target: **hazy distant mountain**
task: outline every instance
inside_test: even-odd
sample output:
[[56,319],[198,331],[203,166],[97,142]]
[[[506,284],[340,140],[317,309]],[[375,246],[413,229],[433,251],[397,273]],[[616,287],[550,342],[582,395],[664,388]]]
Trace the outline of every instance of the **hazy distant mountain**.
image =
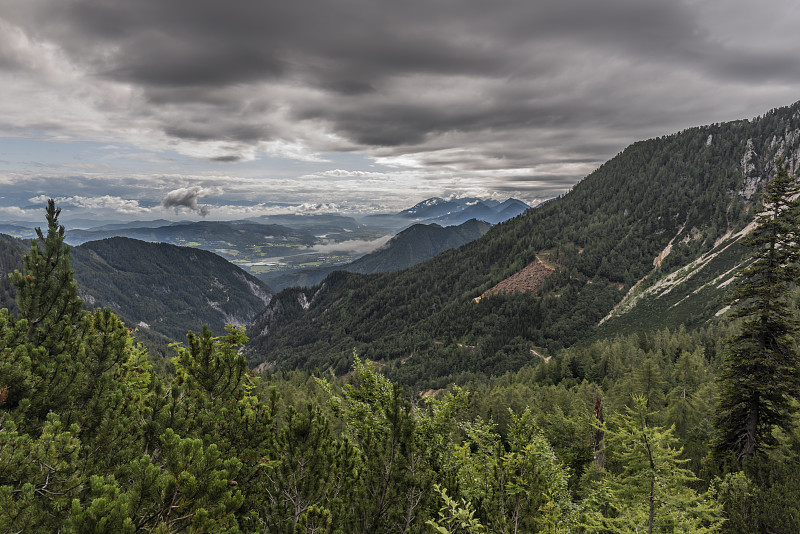
[[514,198],[510,198],[505,201],[493,207],[494,210],[507,220],[507,219],[524,213],[530,206],[524,202]]
[[398,234],[379,250],[366,255],[352,262],[345,270],[367,274],[379,272],[388,272],[407,268],[430,258],[442,252],[463,245],[484,235],[490,228],[490,224],[472,218],[458,226],[444,227],[437,225],[416,224]]
[[475,219],[487,222],[491,224],[496,224],[503,222],[524,212],[530,207],[525,203],[517,199],[510,198],[501,203],[494,201],[477,201],[466,204],[460,211],[456,211],[442,216],[424,221],[426,223],[433,223],[445,226],[452,225],[458,225],[471,219]]
[[322,232],[340,232],[343,230],[355,230],[363,226],[353,218],[348,216],[337,214],[317,214],[311,215],[289,214],[282,215],[265,215],[247,220],[264,224],[273,224],[282,225],[294,229],[312,230],[315,234]]
[[6,235],[19,238],[32,238],[36,236],[35,231],[33,227],[28,227],[14,224],[6,223],[0,223],[0,234]]
[[438,225],[415,224],[395,236],[383,247],[348,264],[335,267],[307,269],[273,277],[263,276],[263,280],[276,290],[294,286],[306,287],[317,284],[333,271],[341,270],[366,274],[401,270],[417,264],[447,250],[463,245],[484,235],[490,227],[488,223],[472,219],[458,226],[443,227]]
[[491,199],[464,198],[447,200],[437,197],[433,197],[423,201],[410,208],[399,212],[398,216],[406,219],[410,219],[443,225],[457,225],[473,218],[494,224],[498,223],[520,214],[530,207],[525,203],[517,199],[510,198],[503,202]]
[[429,224],[437,224],[445,226],[458,225],[471,219],[475,219],[494,224],[498,217],[498,213],[494,211],[491,207],[484,203],[479,201],[464,208],[457,212],[426,220],[425,222]]
[[[120,223],[112,223],[86,228],[87,231],[98,232],[123,230],[139,228],[156,228],[178,224],[164,219],[156,219],[158,220],[140,221],[132,221]],[[70,230],[70,232],[76,232],[79,230]]]
[[67,233],[66,240],[69,244],[74,245],[109,237],[127,237],[144,241],[184,245],[192,244],[198,248],[214,250],[221,248],[235,249],[267,244],[284,245],[288,243],[307,245],[313,244],[315,238],[307,232],[296,230],[280,225],[233,221],[201,221],[169,224],[164,226],[152,227],[148,226],[114,225],[119,227],[87,230],[72,230]]

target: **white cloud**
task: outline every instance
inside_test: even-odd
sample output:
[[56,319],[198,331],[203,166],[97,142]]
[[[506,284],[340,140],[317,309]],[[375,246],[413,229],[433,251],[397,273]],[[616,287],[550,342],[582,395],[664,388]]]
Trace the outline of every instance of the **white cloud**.
[[335,169],[328,170],[318,173],[317,176],[337,178],[346,178],[369,179],[385,179],[389,177],[386,173],[355,170]]
[[17,219],[22,220],[29,220],[35,217],[39,217],[43,218],[44,211],[41,209],[23,209],[16,206],[0,206],[0,214],[11,218],[11,220]]
[[[152,212],[151,208],[141,206],[137,200],[124,199],[119,197],[106,195],[96,197],[78,196],[65,196],[52,198],[58,207],[66,206],[91,210],[112,210],[120,213],[129,215],[140,214],[148,214]],[[39,203],[45,203],[50,197],[46,195],[39,195],[29,199],[30,202]]]
[[353,240],[335,243],[316,245],[310,249],[316,252],[325,254],[342,253],[367,254],[376,250],[384,246],[392,238],[391,234],[377,239],[369,241],[363,240]]

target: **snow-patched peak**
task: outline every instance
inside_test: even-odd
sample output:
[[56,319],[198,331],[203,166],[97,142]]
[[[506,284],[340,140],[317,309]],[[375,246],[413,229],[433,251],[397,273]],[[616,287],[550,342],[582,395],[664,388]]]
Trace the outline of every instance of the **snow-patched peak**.
[[401,214],[416,215],[428,209],[448,203],[448,201],[438,197],[434,197],[422,201],[407,209],[402,211]]
[[[492,199],[464,198],[454,198],[446,200],[439,197],[432,197],[416,204],[412,207],[402,211],[398,214],[402,217],[419,221],[437,222],[442,218],[445,225],[460,224],[471,218],[475,218],[495,224],[525,211],[530,206],[519,200],[510,198],[503,202]],[[448,219],[455,217],[452,221]]]

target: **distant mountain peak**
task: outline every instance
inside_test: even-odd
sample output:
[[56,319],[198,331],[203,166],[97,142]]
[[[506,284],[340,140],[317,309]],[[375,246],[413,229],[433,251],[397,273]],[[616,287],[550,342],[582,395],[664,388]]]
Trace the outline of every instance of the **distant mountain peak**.
[[435,223],[447,226],[459,225],[468,220],[474,218],[493,224],[497,224],[522,213],[530,207],[521,200],[509,198],[502,202],[492,199],[483,199],[472,197],[444,199],[440,197],[430,197],[397,214],[401,217],[429,224]]
[[430,217],[432,213],[440,213],[448,209],[457,209],[459,204],[437,197],[433,197],[422,201],[407,209],[400,212],[401,216],[412,218],[421,217]]

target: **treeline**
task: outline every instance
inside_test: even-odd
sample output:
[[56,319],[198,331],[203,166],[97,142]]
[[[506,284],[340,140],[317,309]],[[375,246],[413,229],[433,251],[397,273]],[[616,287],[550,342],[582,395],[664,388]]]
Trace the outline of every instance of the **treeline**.
[[357,357],[348,381],[298,372],[253,376],[239,350],[246,337],[232,326],[222,338],[205,329],[176,348],[173,378],[158,375],[124,324],[108,310],[83,312],[53,203],[48,208],[48,233],[33,244],[23,271],[13,274],[19,313],[0,312],[0,530],[7,532],[387,532],[636,532],[798,532],[799,432],[776,431],[773,447],[744,462],[709,453],[714,431],[713,416],[725,327],[621,337],[571,349],[558,357],[485,382],[474,381],[428,397],[407,391]]

